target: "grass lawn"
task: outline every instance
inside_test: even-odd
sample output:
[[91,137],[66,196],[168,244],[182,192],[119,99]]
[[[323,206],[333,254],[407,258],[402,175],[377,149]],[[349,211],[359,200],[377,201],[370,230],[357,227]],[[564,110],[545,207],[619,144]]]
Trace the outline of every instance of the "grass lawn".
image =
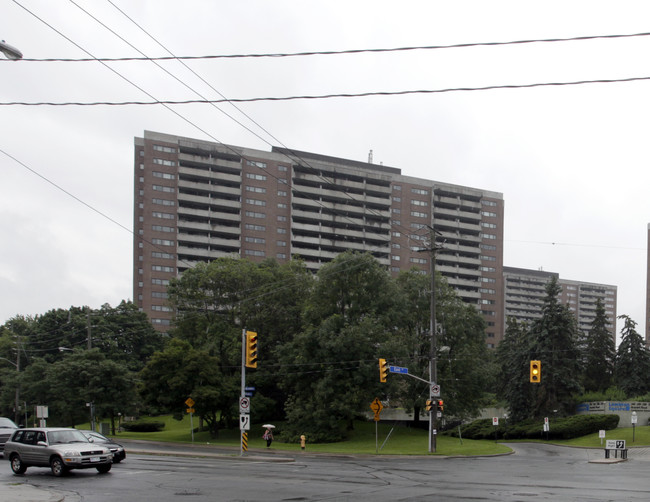
[[[378,447],[380,454],[403,455],[428,455],[428,431],[385,422],[377,424],[377,441],[375,440],[375,422],[355,422],[355,430],[350,433],[348,440],[335,443],[311,444],[307,436],[307,451],[316,452],[346,454],[375,454]],[[160,432],[141,433],[129,432],[121,432],[116,435],[117,438],[189,443],[192,441],[189,415],[185,416],[181,422],[169,416],[160,417],[141,418],[145,421],[156,421],[165,423],[165,428]],[[436,443],[436,455],[488,455],[511,452],[510,448],[489,440],[478,441],[454,438],[438,435]],[[216,439],[211,438],[207,432],[194,433],[194,443],[207,443],[225,446],[239,447],[240,441],[239,430],[222,430]],[[260,424],[253,424],[249,433],[249,448],[266,448],[266,442],[261,438],[264,431]],[[281,439],[282,425],[278,424],[272,448],[276,450],[299,451],[301,446],[297,443],[283,443]],[[194,418],[194,427],[198,426],[198,419]]]

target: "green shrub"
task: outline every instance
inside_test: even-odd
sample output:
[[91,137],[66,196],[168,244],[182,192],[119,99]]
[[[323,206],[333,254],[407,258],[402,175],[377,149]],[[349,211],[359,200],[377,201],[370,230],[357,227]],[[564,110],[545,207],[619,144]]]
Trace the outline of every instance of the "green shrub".
[[165,426],[164,422],[123,422],[121,425],[122,429],[128,432],[158,432],[162,431]]
[[[619,415],[607,414],[599,414],[597,415],[577,415],[549,420],[549,429],[548,434],[543,431],[544,422],[540,419],[530,419],[513,424],[508,423],[506,419],[501,419],[498,426],[494,426],[491,419],[479,419],[461,427],[460,433],[464,439],[495,439],[495,432],[498,439],[540,439],[548,437],[550,439],[570,439],[586,435],[603,430],[610,430],[616,428],[620,419]],[[457,429],[444,433],[458,438],[459,433]]]

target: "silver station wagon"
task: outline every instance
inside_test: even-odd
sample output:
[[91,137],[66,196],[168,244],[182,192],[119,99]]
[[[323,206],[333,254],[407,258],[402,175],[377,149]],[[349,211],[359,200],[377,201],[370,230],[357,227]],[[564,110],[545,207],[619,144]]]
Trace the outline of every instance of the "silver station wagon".
[[55,476],[63,476],[71,469],[79,469],[96,468],[99,473],[109,472],[112,466],[112,454],[109,448],[89,441],[81,431],[70,428],[29,428],[17,430],[5,445],[4,458],[8,459],[14,473],[23,475],[28,467],[49,467]]

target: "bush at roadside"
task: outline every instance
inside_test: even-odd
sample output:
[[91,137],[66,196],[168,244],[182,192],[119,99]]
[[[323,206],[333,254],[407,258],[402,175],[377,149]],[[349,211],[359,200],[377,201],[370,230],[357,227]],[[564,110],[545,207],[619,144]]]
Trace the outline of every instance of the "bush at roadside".
[[[498,427],[493,425],[492,419],[482,419],[474,421],[461,427],[460,434],[463,438],[472,439],[495,439],[495,433],[497,439],[572,439],[603,430],[611,430],[617,428],[620,417],[614,414],[598,414],[596,415],[578,415],[553,419],[549,421],[549,433],[543,431],[544,425],[544,419],[531,419],[514,424],[509,423],[504,419],[500,419]],[[459,430],[448,430],[445,434],[455,437],[459,437]]]
[[125,431],[130,432],[158,432],[162,431],[165,426],[164,422],[125,422],[121,424],[121,428]]

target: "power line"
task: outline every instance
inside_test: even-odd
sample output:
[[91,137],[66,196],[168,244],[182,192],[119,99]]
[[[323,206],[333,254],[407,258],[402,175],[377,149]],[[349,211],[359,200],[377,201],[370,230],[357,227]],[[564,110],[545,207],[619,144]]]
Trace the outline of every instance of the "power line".
[[179,100],[129,101],[59,102],[0,102],[0,106],[120,106],[177,105],[200,104],[237,103],[266,102],[277,102],[303,100],[318,100],[340,98],[355,98],[385,96],[396,96],[422,94],[438,94],[456,92],[486,91],[504,89],[526,89],[542,87],[551,87],[572,86],[592,84],[600,84],[623,83],[650,80],[650,76],[613,79],[602,79],[561,82],[547,82],[527,84],[509,84],[478,87],[461,87],[437,89],[428,89],[393,91],[373,91],[358,93],[342,93],[318,95],[299,95],[280,97],[225,98],[215,100],[201,99]]
[[620,34],[581,36],[563,38],[529,39],[499,42],[483,42],[440,45],[408,46],[403,47],[335,50],[276,53],[223,54],[217,55],[184,56],[140,57],[101,58],[22,58],[21,62],[98,62],[148,61],[189,60],[230,59],[253,58],[278,58],[320,56],[343,55],[371,53],[385,53],[424,50],[440,50],[449,49],[519,45],[538,43],[553,43],[607,39],[618,39],[650,36],[650,32],[643,32],[634,34]]

